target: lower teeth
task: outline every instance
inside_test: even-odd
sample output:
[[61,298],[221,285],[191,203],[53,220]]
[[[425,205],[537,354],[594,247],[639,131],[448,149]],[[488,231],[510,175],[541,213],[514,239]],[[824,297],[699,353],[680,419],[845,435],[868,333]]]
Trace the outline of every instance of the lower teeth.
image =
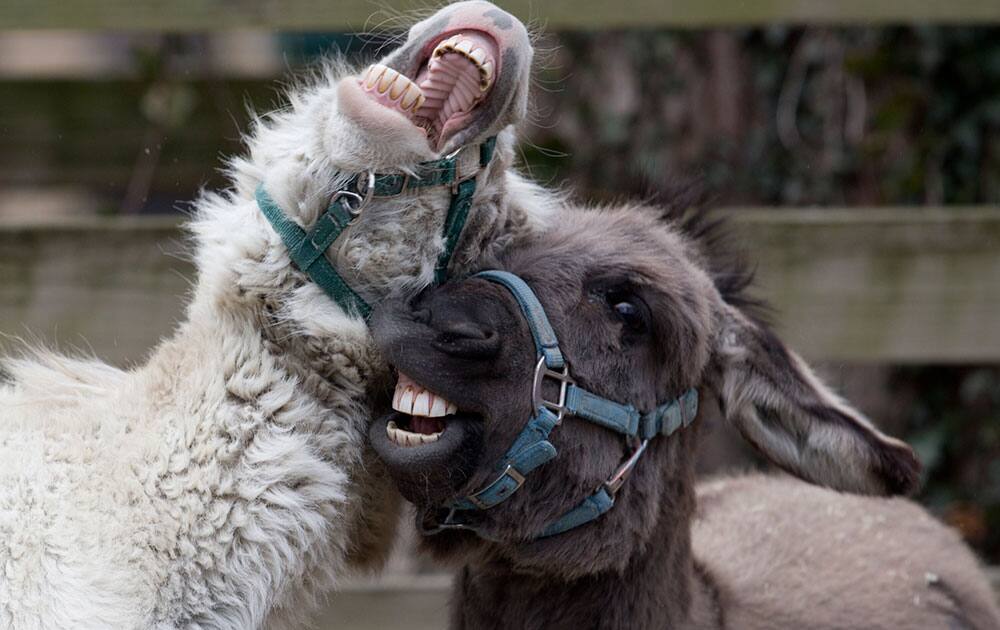
[[393,443],[402,446],[416,446],[436,442],[440,436],[440,433],[428,434],[415,433],[399,428],[394,421],[388,421],[386,430],[387,436]]

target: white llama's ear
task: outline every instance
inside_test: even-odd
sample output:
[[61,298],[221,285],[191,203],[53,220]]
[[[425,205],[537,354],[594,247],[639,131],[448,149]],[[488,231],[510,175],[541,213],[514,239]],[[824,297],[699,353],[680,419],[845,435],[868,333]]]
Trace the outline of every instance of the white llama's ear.
[[839,490],[867,494],[904,494],[912,492],[917,486],[921,466],[913,450],[905,443],[879,432],[865,416],[846,403],[820,381],[805,362],[778,339],[767,327],[752,320],[735,308],[724,304],[720,331],[716,340],[712,372],[723,413],[756,448],[777,465],[802,479]]

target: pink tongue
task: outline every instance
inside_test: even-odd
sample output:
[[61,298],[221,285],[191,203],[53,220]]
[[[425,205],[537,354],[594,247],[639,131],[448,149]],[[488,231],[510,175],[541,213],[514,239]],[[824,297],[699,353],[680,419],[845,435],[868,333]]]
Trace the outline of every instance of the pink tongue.
[[[415,113],[417,117],[428,119],[436,130],[440,131],[449,118],[456,114],[460,114],[471,110],[481,96],[479,70],[473,62],[458,52],[450,52],[436,58],[432,58],[425,69],[421,71],[416,80],[426,99],[422,107]],[[462,38],[474,41],[486,50],[491,50],[488,40],[480,35],[471,32]]]
[[438,418],[433,418],[418,416],[412,416],[411,423],[411,428],[413,432],[426,435],[429,435],[443,431],[444,427],[443,421]]

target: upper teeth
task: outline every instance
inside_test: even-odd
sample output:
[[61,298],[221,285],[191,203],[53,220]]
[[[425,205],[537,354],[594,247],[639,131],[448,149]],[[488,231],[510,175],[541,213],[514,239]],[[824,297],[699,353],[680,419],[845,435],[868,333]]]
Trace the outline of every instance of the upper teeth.
[[415,111],[421,107],[426,99],[417,85],[406,76],[382,64],[372,64],[362,76],[361,83],[366,90],[376,92],[391,101],[398,101],[402,110],[410,110]]
[[474,42],[464,38],[462,34],[456,34],[438,44],[431,55],[436,58],[452,52],[460,54],[471,61],[478,68],[480,75],[480,90],[484,92],[492,85],[493,63],[487,60],[488,54],[483,48],[476,46]]
[[457,406],[417,384],[406,375],[400,373],[392,401],[392,408],[397,411],[411,415],[430,417],[441,417],[457,413]]

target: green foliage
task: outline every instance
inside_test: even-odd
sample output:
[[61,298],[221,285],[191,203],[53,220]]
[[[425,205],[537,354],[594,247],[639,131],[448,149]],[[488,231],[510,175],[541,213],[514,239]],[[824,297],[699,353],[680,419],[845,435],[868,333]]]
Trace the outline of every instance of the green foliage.
[[[795,29],[781,28],[717,32],[576,33],[561,35],[551,68],[542,72],[542,82],[556,89],[540,95],[542,118],[531,139],[542,148],[527,155],[534,169],[568,178],[598,194],[617,194],[642,179],[655,185],[670,179],[698,177],[724,202],[751,204],[870,204],[977,203],[1000,201],[1000,28],[910,28]],[[543,149],[572,147],[570,160],[552,156]]]

